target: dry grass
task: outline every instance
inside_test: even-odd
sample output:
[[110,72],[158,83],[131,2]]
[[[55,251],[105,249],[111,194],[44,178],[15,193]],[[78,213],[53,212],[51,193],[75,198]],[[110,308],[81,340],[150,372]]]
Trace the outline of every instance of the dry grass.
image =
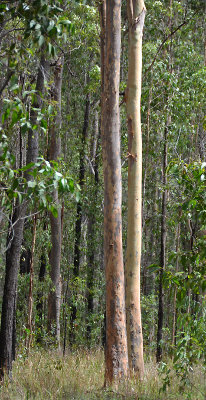
[[0,390],[0,400],[30,400],[35,399],[44,400],[48,399],[53,400],[91,400],[100,399],[123,400],[123,399],[132,400],[206,400],[205,385],[203,373],[201,368],[197,369],[191,376],[191,381],[193,381],[193,389],[188,388],[188,392],[192,394],[189,398],[185,390],[181,395],[178,391],[178,382],[175,376],[172,378],[172,382],[166,393],[159,392],[162,382],[157,370],[155,363],[151,359],[146,362],[145,369],[145,377],[143,382],[139,383],[136,379],[132,378],[127,382],[119,386],[118,391],[106,390],[103,388],[104,378],[104,361],[103,352],[99,350],[94,352],[80,351],[68,355],[63,358],[55,352],[45,352],[44,350],[32,351],[28,359],[19,355],[17,360],[14,364],[12,381],[6,380],[4,385]]

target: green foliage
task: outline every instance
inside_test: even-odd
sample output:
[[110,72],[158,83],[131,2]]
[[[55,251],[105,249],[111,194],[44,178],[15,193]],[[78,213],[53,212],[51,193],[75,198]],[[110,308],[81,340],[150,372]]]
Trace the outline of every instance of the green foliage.
[[[77,196],[79,189],[75,188],[74,181],[68,174],[63,174],[58,171],[59,167],[59,163],[55,162],[50,163],[46,160],[40,157],[37,163],[31,163],[21,168],[14,169],[15,158],[9,150],[8,141],[7,137],[3,134],[1,135],[0,150],[0,160],[1,164],[0,171],[0,177],[2,190],[1,193],[1,208],[7,213],[11,212],[12,206],[12,200],[18,198],[19,202],[29,201],[30,206],[40,210],[44,210],[46,209],[52,212],[54,216],[57,216],[57,209],[53,200],[53,191],[57,189],[60,196],[69,192]],[[31,178],[31,180],[27,179],[22,175],[26,172]]]
[[20,1],[17,10],[17,15],[21,15],[25,20],[25,27],[24,38],[27,39],[31,36],[34,43],[38,45],[39,48],[43,46],[47,42],[47,50],[52,56],[56,56],[56,49],[52,40],[62,38],[66,32],[74,33],[74,26],[71,21],[61,16],[63,9],[61,6],[61,2],[57,1],[53,1],[50,5],[48,1],[40,0],[36,0],[31,3],[26,1]]
[[[201,234],[202,231],[204,239],[205,225],[206,195],[205,190],[205,162],[195,162],[188,164],[175,160],[170,163],[168,170],[170,182],[176,201],[175,205],[176,219],[179,215],[179,224],[185,227],[189,225],[189,231],[186,239],[190,245],[185,248],[179,249],[170,254],[170,264],[164,272],[164,286],[166,290],[173,288],[175,289],[177,298],[176,307],[177,316],[175,346],[173,350],[173,370],[179,378],[179,389],[184,393],[185,387],[192,387],[193,384],[190,379],[190,375],[193,370],[194,365],[202,362],[205,366],[206,360],[205,346],[206,332],[205,328],[206,324],[205,303],[204,295],[205,291],[205,278],[206,274],[205,251],[205,244]],[[167,364],[162,364],[161,371],[165,376],[162,389],[164,392],[171,382],[171,375],[172,371]],[[179,266],[178,270],[176,269],[177,261]],[[189,394],[185,398],[190,399]]]
[[151,294],[146,296],[142,295],[141,298],[142,321],[143,330],[144,344],[144,345],[146,352],[151,353],[155,350],[156,346],[156,332],[157,310],[157,297],[155,294]]

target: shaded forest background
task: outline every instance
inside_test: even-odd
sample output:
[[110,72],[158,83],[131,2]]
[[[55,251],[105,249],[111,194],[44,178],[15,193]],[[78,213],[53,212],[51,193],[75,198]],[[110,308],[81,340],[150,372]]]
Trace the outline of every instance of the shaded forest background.
[[[92,1],[84,2],[67,1],[51,2],[40,0],[29,2],[20,0],[0,3],[0,95],[1,133],[0,224],[1,235],[0,298],[2,303],[8,253],[11,249],[19,219],[23,222],[23,236],[18,277],[15,330],[17,350],[26,351],[35,346],[60,346],[64,352],[81,347],[95,349],[105,345],[105,281],[103,251],[103,176],[100,119],[101,76],[99,2]],[[177,374],[185,378],[194,362],[205,362],[206,320],[205,302],[206,284],[206,209],[205,172],[206,163],[205,108],[206,49],[205,32],[205,1],[148,1],[144,30],[141,111],[143,147],[143,167],[142,186],[143,196],[141,282],[141,300],[144,347],[145,354],[157,354],[157,361],[172,357]],[[122,34],[120,78],[121,150],[123,190],[123,243],[126,248],[127,216],[127,161],[128,155],[127,122],[124,98],[127,81],[128,49],[128,26],[125,0],[122,4]],[[38,149],[33,145],[38,131]],[[62,296],[59,307],[54,297]],[[15,212],[21,208],[23,214],[16,217]],[[55,268],[60,269],[60,275],[56,275]]]

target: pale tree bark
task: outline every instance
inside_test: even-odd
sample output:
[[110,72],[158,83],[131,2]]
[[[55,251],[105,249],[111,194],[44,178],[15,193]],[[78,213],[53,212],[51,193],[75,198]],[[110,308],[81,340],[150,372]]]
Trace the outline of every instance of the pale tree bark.
[[[51,236],[52,247],[49,256],[50,268],[50,275],[53,286],[48,297],[48,327],[50,331],[54,327],[55,336],[59,349],[60,347],[60,318],[61,296],[61,274],[60,270],[61,252],[61,210],[58,197],[58,191],[54,190],[53,196],[58,213],[56,218],[50,212]],[[62,80],[63,58],[60,58],[57,62],[54,71],[53,99],[55,103],[56,110],[56,114],[50,130],[50,161],[57,161],[61,153],[61,139],[60,135],[61,123],[61,96]]]
[[126,268],[126,302],[128,352],[130,369],[133,370],[142,380],[144,372],[143,349],[143,343],[141,319],[140,296],[140,273],[141,251],[142,221],[142,146],[141,123],[140,107],[141,91],[142,57],[142,41],[144,21],[146,11],[144,1],[140,0],[128,0],[127,4],[129,27],[129,54],[128,81],[125,99],[126,104],[128,127],[128,220],[127,243]]
[[[0,379],[3,379],[5,373],[11,375],[12,367],[12,362],[15,358],[15,326],[17,280],[20,261],[21,246],[23,238],[24,220],[27,208],[25,203],[21,205],[16,201],[12,218],[13,230],[9,229],[7,241],[6,262],[6,269],[4,289],[1,319],[0,344]],[[37,98],[33,106],[35,108],[41,107],[41,99],[39,94],[44,92],[44,83],[47,75],[48,67],[48,63],[42,55],[38,72],[36,87]],[[31,129],[28,136],[27,163],[36,162],[38,155],[38,130],[32,131]],[[37,115],[36,111],[32,109],[30,119],[31,121],[31,125],[36,125],[37,119]],[[25,175],[26,179],[31,180],[32,176],[27,173]]]
[[106,363],[105,378],[105,385],[117,382],[127,376],[128,372],[128,362],[126,332],[125,299],[123,258],[122,243],[122,218],[121,214],[122,196],[121,166],[120,153],[120,132],[119,109],[119,86],[120,64],[121,22],[121,0],[106,0],[106,39],[105,50],[106,50],[104,92],[102,104],[102,137],[103,159],[104,183],[104,258],[106,277],[106,340],[105,359]]

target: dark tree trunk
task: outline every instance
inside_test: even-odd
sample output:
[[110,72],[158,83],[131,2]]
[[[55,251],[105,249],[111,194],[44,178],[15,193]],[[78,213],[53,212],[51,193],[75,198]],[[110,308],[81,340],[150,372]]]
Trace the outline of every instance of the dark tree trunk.
[[[50,212],[51,236],[51,240],[52,246],[49,257],[50,265],[51,266],[50,275],[53,286],[48,298],[48,326],[50,332],[53,325],[55,328],[55,335],[57,343],[60,349],[60,318],[61,296],[61,275],[60,271],[62,231],[61,226],[61,212],[57,189],[53,194],[54,201],[58,211],[57,217],[54,217]],[[50,150],[50,161],[54,160],[57,161],[61,153],[61,141],[60,137],[61,121],[61,97],[62,81],[63,59],[60,59],[57,63],[54,72],[54,78],[53,99],[56,104],[56,115],[50,130],[51,139]]]
[[31,256],[31,251],[28,247],[26,250],[25,248],[21,254],[20,261],[20,274],[22,274],[22,275],[27,273],[28,275],[30,272]]
[[20,256],[21,246],[23,238],[23,232],[24,220],[18,218],[21,216],[20,212],[22,207],[18,207],[16,204],[16,208],[13,215],[12,224],[18,220],[14,227],[12,232],[10,231],[8,235],[8,239],[7,243],[11,245],[10,246],[6,253],[6,272],[3,298],[1,320],[0,343],[0,371],[1,379],[3,379],[4,373],[8,373],[11,377],[12,366],[12,362],[14,358],[15,348],[15,323],[16,301],[16,297],[17,279],[20,260]]
[[[90,106],[90,102],[89,95],[88,93],[86,100],[84,119],[84,121],[81,139],[80,161],[79,170],[79,184],[82,191],[84,186],[85,170],[85,149],[86,139],[88,135],[89,120]],[[81,251],[80,248],[81,241],[82,221],[82,204],[81,199],[77,204],[75,231],[74,255],[74,260],[73,275],[74,279],[79,276]],[[77,308],[75,304],[72,304],[71,308],[70,329],[70,344],[73,344],[75,340],[74,323],[76,319],[77,312]]]
[[98,185],[99,181],[98,173],[97,154],[98,145],[99,137],[99,115],[97,110],[95,111],[94,132],[94,137],[92,138],[91,159],[91,178],[93,182],[94,190],[92,194],[92,203],[90,207],[88,218],[88,231],[87,236],[88,240],[87,249],[87,293],[88,313],[87,332],[87,336],[88,344],[90,344],[91,338],[91,318],[93,314],[94,307],[93,294],[94,285],[95,265],[95,226],[96,222],[97,202]]
[[26,341],[27,355],[28,353],[29,355],[32,338],[32,332],[33,326],[32,322],[33,306],[33,289],[34,269],[34,255],[35,251],[36,235],[37,220],[36,215],[33,218],[33,231],[32,244],[31,255],[30,270],[30,274],[29,293],[28,314],[28,318],[27,327],[29,331],[28,330]]
[[[15,351],[15,323],[16,301],[17,280],[20,262],[21,244],[22,246],[24,223],[24,218],[26,214],[26,204],[21,205],[16,202],[12,219],[12,227],[9,227],[9,231],[7,244],[6,261],[6,269],[4,289],[1,319],[0,344],[0,378],[3,379],[5,373],[11,375],[13,358]],[[44,82],[47,69],[47,64],[43,56],[42,56],[36,84],[36,101],[33,105],[35,108],[40,107],[41,103],[39,93],[43,93],[44,87]],[[38,155],[38,130],[34,131],[30,131],[28,138],[27,163],[36,162]],[[31,116],[31,124],[35,126],[37,116],[36,112],[32,109]],[[30,180],[33,178],[27,172],[26,178]]]
[[[173,319],[172,338],[172,348],[174,349],[175,344],[176,340],[176,329],[177,311],[176,303],[177,299],[177,287],[176,285],[174,290],[173,305]],[[176,247],[176,258],[177,256],[176,263],[176,273],[178,272],[179,268],[179,256],[180,240],[180,226],[181,228],[180,221],[177,226],[177,230]],[[181,216],[181,210],[179,213],[179,220]]]
[[[39,278],[39,282],[43,282],[45,278],[46,270],[46,257],[44,253],[41,256],[40,263]],[[41,322],[43,315],[43,299],[42,301],[43,296],[43,292],[41,291],[40,291],[37,296],[37,306],[36,306],[39,319]]]

